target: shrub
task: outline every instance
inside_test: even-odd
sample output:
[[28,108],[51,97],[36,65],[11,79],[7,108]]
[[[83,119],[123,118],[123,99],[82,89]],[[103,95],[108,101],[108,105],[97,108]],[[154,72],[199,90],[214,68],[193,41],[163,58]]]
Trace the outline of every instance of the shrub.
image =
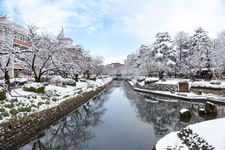
[[10,114],[6,111],[4,112],[2,112],[2,116],[4,117],[8,117],[9,115]]
[[5,112],[5,109],[1,107],[0,110],[0,112]]
[[18,111],[21,112],[31,112],[31,107],[18,107]]
[[157,78],[152,77],[150,78],[151,77],[145,79],[145,84],[149,84],[154,83],[159,81],[159,79]]
[[41,101],[39,103],[38,101],[38,106],[40,106],[46,103]]
[[69,96],[70,95],[66,95],[62,98],[68,98]]
[[138,76],[137,79],[138,82],[141,82],[145,80],[147,78],[143,76]]
[[38,93],[44,93],[45,91],[45,85],[44,85],[40,83],[29,83],[31,84],[27,84],[23,86],[23,90],[26,91]]
[[72,86],[76,86],[76,81],[72,79],[67,79],[66,84],[67,85]]
[[0,120],[4,119],[3,118],[2,114],[0,114]]
[[33,95],[32,97],[33,99],[37,99],[37,96]]
[[7,108],[13,108],[14,106],[14,104],[13,103],[10,103],[3,105]]
[[51,103],[48,101],[46,101],[45,104],[48,105]]
[[6,98],[6,93],[4,89],[0,87],[0,100],[5,100]]
[[14,108],[15,109],[12,109],[8,112],[13,115],[14,115],[18,114],[18,110]]
[[14,98],[9,101],[13,102],[18,102],[18,99],[16,98]]
[[58,99],[54,97],[53,96],[52,101],[54,101],[54,102],[58,101]]
[[89,80],[97,81],[95,80],[98,79],[94,76],[92,77],[90,77]]

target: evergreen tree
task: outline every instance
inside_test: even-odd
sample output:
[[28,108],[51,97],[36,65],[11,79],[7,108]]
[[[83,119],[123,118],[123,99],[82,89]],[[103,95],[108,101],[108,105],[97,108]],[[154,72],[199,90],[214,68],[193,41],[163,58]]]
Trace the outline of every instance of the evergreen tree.
[[177,68],[178,68],[180,73],[185,74],[188,72],[187,65],[187,61],[186,59],[188,55],[189,43],[189,38],[188,33],[184,32],[185,31],[181,31],[177,33],[174,39],[174,49],[176,50],[177,54],[176,59],[177,59],[176,63],[177,61]]
[[156,41],[153,43],[152,48],[152,54],[156,61],[156,63],[159,69],[166,70],[165,65],[167,65],[171,67],[175,65],[176,59],[176,52],[174,48],[173,50],[173,43],[169,34],[167,33],[169,32],[165,32],[163,33],[158,33],[156,36]]
[[203,68],[205,67],[209,68],[211,65],[211,56],[213,48],[213,44],[211,40],[207,34],[205,30],[204,30],[200,27],[196,29],[194,34],[190,39],[190,52],[189,50],[190,58],[190,62],[193,67],[198,67],[195,65],[199,65],[197,66]]

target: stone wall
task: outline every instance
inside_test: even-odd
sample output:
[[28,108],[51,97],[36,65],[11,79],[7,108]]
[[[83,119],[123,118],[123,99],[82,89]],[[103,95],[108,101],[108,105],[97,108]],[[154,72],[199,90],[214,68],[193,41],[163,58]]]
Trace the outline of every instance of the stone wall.
[[20,146],[28,141],[36,135],[43,131],[44,129],[68,114],[78,107],[83,104],[96,95],[102,91],[107,85],[106,85],[99,88],[98,87],[96,91],[93,91],[87,92],[82,95],[78,96],[74,98],[71,98],[65,101],[64,101],[57,106],[35,113],[29,115],[22,118],[15,118],[6,123],[0,124],[0,150],[6,150],[10,149],[11,150],[16,149]]
[[178,85],[174,84],[159,84],[154,83],[150,84],[147,84],[143,87],[150,90],[168,91],[171,91],[172,88],[175,92],[176,91],[178,90]]

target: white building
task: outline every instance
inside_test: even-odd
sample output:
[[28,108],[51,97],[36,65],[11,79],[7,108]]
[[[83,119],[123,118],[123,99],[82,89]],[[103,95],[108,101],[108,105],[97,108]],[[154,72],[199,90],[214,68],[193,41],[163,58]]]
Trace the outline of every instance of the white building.
[[[12,44],[13,47],[18,47],[21,49],[27,49],[29,48],[28,39],[28,31],[23,27],[11,21],[5,16],[0,16],[0,43],[5,40],[8,44]],[[23,66],[21,63],[17,63],[12,60],[11,62],[12,62],[9,67],[10,72],[10,76],[13,77],[14,77],[14,73],[15,71],[17,72],[23,70]],[[3,76],[3,73],[0,69],[0,78],[4,77]],[[4,56],[2,56],[1,59],[4,59]]]

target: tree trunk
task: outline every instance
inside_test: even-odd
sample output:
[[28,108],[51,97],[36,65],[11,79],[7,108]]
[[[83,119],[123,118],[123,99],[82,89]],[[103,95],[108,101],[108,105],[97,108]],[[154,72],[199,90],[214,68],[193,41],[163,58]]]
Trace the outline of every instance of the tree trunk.
[[10,86],[10,77],[8,71],[5,71],[4,80],[5,78],[5,83],[7,86],[7,91],[11,91]]
[[41,76],[35,76],[34,79],[35,77],[35,82],[40,82],[40,80]]

